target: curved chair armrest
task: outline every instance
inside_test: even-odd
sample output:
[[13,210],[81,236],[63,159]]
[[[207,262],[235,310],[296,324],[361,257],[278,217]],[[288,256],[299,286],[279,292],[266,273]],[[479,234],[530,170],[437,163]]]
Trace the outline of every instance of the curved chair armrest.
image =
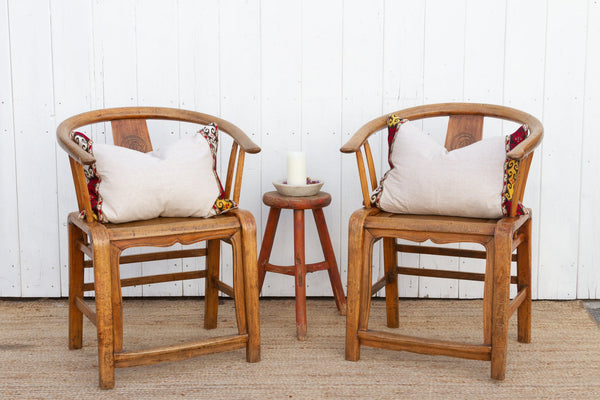
[[387,124],[387,120],[390,115],[383,115],[367,123],[360,128],[355,133],[340,149],[341,152],[346,153],[354,153],[360,150],[361,147],[370,136],[380,130],[384,128]]
[[57,129],[57,137],[60,145],[69,155],[83,164],[89,165],[95,162],[94,157],[84,151],[71,140],[70,135],[71,131],[82,126],[100,122],[124,119],[157,119],[196,123],[204,125],[214,122],[237,142],[243,151],[249,153],[258,153],[261,149],[240,128],[225,120],[214,116],[193,111],[172,108],[158,107],[119,107],[85,112],[74,116],[62,122]]
[[507,154],[510,159],[521,159],[534,150],[541,142],[543,135],[543,126],[538,119],[527,113],[510,107],[478,103],[440,103],[413,107],[395,111],[372,120],[364,125],[341,147],[340,152],[349,153],[357,152],[367,139],[373,134],[386,126],[389,115],[395,114],[402,118],[411,120],[454,115],[477,115],[508,120],[522,124],[527,124],[530,130],[530,136]]
[[507,157],[511,159],[517,160],[521,160],[529,154],[534,151],[537,146],[541,143],[543,136],[543,127],[539,120],[532,117],[533,119],[527,123],[530,133],[528,137],[522,142],[509,152],[507,153]]
[[220,130],[226,131],[239,145],[242,150],[247,153],[255,154],[260,152],[261,148],[252,141],[247,134],[235,125],[225,120],[219,119],[221,118],[214,117],[214,122],[216,122]]
[[77,126],[73,126],[71,118],[62,122],[57,129],[57,137],[59,145],[67,152],[72,159],[81,164],[88,165],[95,163],[95,159],[92,154],[89,153],[84,150],[76,143],[71,139],[70,134]]

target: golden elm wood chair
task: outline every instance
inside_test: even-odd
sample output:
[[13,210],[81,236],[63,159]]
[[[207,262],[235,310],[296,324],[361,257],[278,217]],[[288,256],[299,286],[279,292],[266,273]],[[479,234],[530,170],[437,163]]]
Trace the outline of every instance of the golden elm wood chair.
[[[491,378],[502,380],[505,376],[508,326],[509,317],[516,311],[518,315],[518,342],[530,343],[531,287],[531,211],[517,217],[516,212],[522,198],[534,149],[542,140],[543,130],[541,123],[531,115],[508,107],[480,104],[449,103],[419,106],[394,112],[395,116],[412,121],[435,117],[449,117],[445,146],[447,150],[457,149],[481,140],[484,118],[497,118],[528,125],[529,136],[505,155],[518,169],[509,214],[505,217],[490,219],[429,215],[393,214],[372,206],[369,192],[378,186],[368,138],[386,126],[388,115],[382,116],[363,125],[342,148],[342,152],[356,154],[363,197],[363,207],[352,214],[349,223],[349,254],[347,299],[346,360],[358,361],[361,345],[387,349],[491,361]],[[467,344],[454,341],[410,336],[368,329],[371,296],[385,286],[387,327],[399,328],[398,274],[443,278],[484,281],[483,320],[483,344]],[[397,256],[398,252],[477,258],[486,260],[485,274],[399,266]],[[482,244],[484,251],[398,244],[396,238],[417,242],[454,243],[469,242]],[[372,260],[373,244],[383,238],[384,276],[372,285]],[[516,297],[510,302],[510,284],[518,285]],[[517,276],[510,276],[511,261],[517,261]]]
[[[232,194],[234,202],[239,200],[245,153],[259,153],[260,148],[251,141],[242,130],[229,122],[207,114],[177,109],[148,107],[129,107],[90,111],[72,117],[61,123],[57,129],[58,142],[69,156],[79,209],[68,216],[69,243],[69,349],[81,349],[83,314],[96,325],[98,342],[99,380],[100,388],[113,388],[115,378],[114,368],[137,366],[186,359],[200,355],[246,348],[246,358],[249,363],[260,361],[260,342],[257,277],[256,234],[255,220],[249,212],[239,209],[208,218],[157,218],[118,224],[97,222],[93,217],[92,205],[86,182],[84,167],[95,163],[95,157],[71,140],[70,134],[78,127],[110,121],[115,145],[146,152],[153,151],[146,120],[153,119],[187,122],[204,126],[215,122],[219,129],[233,138],[224,191],[225,198]],[[130,351],[123,351],[123,307],[121,287],[205,277],[205,309],[204,328],[217,328],[218,291],[222,292],[234,298],[238,333],[164,347]],[[120,264],[200,256],[206,256],[206,270],[172,273],[124,279],[120,279]],[[219,280],[220,241],[231,243],[233,255],[233,287]],[[206,248],[163,251],[136,255],[120,256],[121,252],[128,248],[143,246],[166,247],[177,243],[190,244],[206,240]],[[95,311],[83,301],[83,292],[95,290]],[[94,282],[84,283],[84,268],[93,268]]]

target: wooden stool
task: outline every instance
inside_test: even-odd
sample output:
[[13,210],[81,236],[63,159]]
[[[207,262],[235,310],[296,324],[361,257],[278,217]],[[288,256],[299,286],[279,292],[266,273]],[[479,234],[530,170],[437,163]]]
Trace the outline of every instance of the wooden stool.
[[[295,276],[296,317],[297,331],[298,340],[305,340],[307,332],[306,311],[306,294],[305,279],[306,273],[324,270],[328,271],[332,289],[337,307],[341,315],[346,315],[346,303],[345,296],[322,208],[328,206],[331,202],[331,196],[325,192],[320,192],[313,196],[301,197],[294,197],[284,196],[275,191],[264,193],[263,198],[264,205],[271,206],[266,226],[258,261],[259,289],[261,291],[264,280],[267,271]],[[281,211],[281,209],[294,209],[294,252],[295,266],[279,266],[268,263],[272,249],[276,230]],[[305,233],[304,212],[307,208],[312,210],[325,260],[321,262],[309,264],[305,264]]]

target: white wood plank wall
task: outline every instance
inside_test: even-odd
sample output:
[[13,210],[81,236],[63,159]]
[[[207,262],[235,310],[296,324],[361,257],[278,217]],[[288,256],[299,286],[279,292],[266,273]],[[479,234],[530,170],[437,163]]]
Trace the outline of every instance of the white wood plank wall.
[[[218,115],[242,127],[263,150],[259,155],[247,157],[241,204],[255,214],[260,242],[268,210],[261,202],[262,193],[273,189],[270,182],[285,175],[285,152],[303,149],[307,154],[309,176],[326,180],[325,188],[334,198],[325,212],[344,284],[347,272],[347,227],[349,215],[362,204],[354,157],[340,154],[339,148],[365,121],[408,106],[447,101],[469,101],[502,104],[528,111],[542,120],[546,131],[544,142],[534,158],[525,200],[534,213],[533,275],[535,299],[600,299],[600,134],[600,3],[596,0],[488,0],[366,1],[356,0],[177,0],[0,0],[0,297],[55,297],[67,295],[66,215],[76,207],[66,154],[56,145],[54,130],[63,119],[81,111],[114,106],[149,105],[187,108]],[[481,284],[402,276],[400,295],[410,297],[478,298],[482,295]],[[204,284],[192,281],[127,288],[124,293],[131,296],[202,295]],[[283,212],[272,258],[274,263],[293,264],[291,212]],[[402,254],[402,263],[466,270],[481,270],[481,261]],[[190,270],[204,265],[202,260],[185,259],[127,266],[122,274]],[[269,274],[262,294],[277,296],[294,295],[291,278]],[[307,278],[308,295],[331,296],[327,276],[316,272]],[[307,262],[321,259],[313,218],[307,215]],[[188,126],[154,123],[149,128],[164,132],[162,141],[192,133]],[[385,134],[371,142],[380,176],[387,166]],[[109,125],[93,127],[89,132],[97,142],[111,142]],[[511,127],[497,122],[486,125],[486,135],[508,133]],[[231,257],[224,245],[221,271],[231,281]],[[424,127],[441,137],[442,122],[429,120]],[[374,255],[375,275],[383,273],[381,252]]]

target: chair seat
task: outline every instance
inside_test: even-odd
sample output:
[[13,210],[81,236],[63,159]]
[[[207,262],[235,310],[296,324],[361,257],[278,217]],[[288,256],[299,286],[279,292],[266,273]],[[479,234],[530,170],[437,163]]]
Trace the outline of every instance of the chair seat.
[[107,232],[111,240],[115,241],[133,239],[140,239],[160,236],[183,235],[207,231],[221,231],[226,232],[240,228],[239,220],[232,214],[228,213],[208,218],[189,218],[161,217],[148,220],[131,222],[119,224],[108,223],[102,224],[95,222],[89,223],[79,217],[79,213],[74,212],[69,215],[69,221],[88,233],[90,225],[95,225],[103,227]]
[[[364,226],[368,229],[388,229],[410,231],[464,234],[468,234],[488,236],[492,236],[500,219],[486,219],[459,217],[430,215],[394,214],[377,210],[374,214],[370,215],[366,218]],[[513,220],[516,229],[531,217],[527,214],[512,218],[505,218]]]

